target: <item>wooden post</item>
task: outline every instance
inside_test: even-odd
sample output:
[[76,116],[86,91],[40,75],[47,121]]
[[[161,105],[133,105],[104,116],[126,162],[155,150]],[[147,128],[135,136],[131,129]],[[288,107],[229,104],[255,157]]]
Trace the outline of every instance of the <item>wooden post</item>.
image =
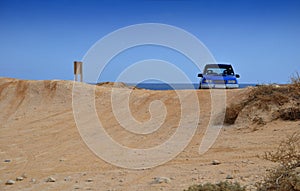
[[74,61],[74,69],[75,81],[76,81],[78,80],[77,75],[80,75],[80,82],[84,81],[83,80],[83,76],[82,67],[83,63],[78,61]]

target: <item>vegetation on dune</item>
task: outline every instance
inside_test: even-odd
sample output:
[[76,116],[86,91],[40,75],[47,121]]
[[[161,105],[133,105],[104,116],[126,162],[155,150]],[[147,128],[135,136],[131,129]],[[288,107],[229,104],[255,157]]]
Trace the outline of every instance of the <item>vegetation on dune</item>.
[[300,75],[297,71],[291,78],[291,83],[295,86],[300,86]]
[[281,143],[275,152],[266,152],[263,158],[270,161],[275,162],[280,164],[276,168],[270,169],[269,168],[268,173],[262,182],[257,183],[257,191],[300,191],[300,132],[293,134],[283,141]]
[[220,182],[215,184],[209,183],[208,183],[197,185],[190,186],[187,190],[183,190],[186,191],[245,191],[246,189],[246,188],[242,186],[238,183],[233,183],[226,181],[222,182]]
[[296,120],[300,119],[300,77],[298,73],[291,78],[291,84],[282,86],[274,85],[264,85],[258,86],[250,90],[250,91],[247,97],[239,102],[231,105],[226,109],[225,118],[225,124],[234,124],[237,118],[240,113],[245,107],[250,106],[258,109],[264,111],[270,111],[271,106],[272,107],[277,109],[274,112],[275,119],[279,118],[285,120]]

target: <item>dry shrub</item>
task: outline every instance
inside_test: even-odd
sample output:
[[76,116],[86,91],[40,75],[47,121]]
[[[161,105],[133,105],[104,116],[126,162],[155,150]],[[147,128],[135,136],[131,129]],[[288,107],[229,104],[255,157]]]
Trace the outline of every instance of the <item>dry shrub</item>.
[[300,119],[300,107],[298,104],[298,107],[293,107],[279,110],[279,115],[280,115],[279,117],[284,120],[296,120]]
[[292,83],[291,87],[294,92],[294,98],[299,100],[300,98],[300,76],[298,72],[296,72],[296,74],[291,77],[291,81]]
[[200,185],[195,185],[191,186],[186,190],[183,191],[245,191],[246,189],[246,188],[242,186],[238,183],[237,182],[233,183],[226,181],[218,183],[215,184],[209,183],[208,183]]
[[256,105],[258,109],[267,110],[269,109],[269,106],[273,104],[281,106],[289,100],[289,95],[286,93],[290,91],[289,90],[288,86],[282,86],[282,87],[275,85],[261,85],[263,86],[259,86],[251,91],[248,100],[253,103],[255,107]]
[[[253,107],[263,111],[270,111],[272,107],[278,108],[279,114],[279,118],[287,120],[293,120],[300,119],[299,115],[300,115],[299,111],[300,105],[300,84],[295,85],[295,84],[280,86],[276,85],[263,85],[255,87],[251,90],[246,98],[238,102],[233,104],[226,108],[225,119],[225,124],[234,124],[236,119],[241,111],[247,106],[250,105],[253,109]],[[291,103],[292,107],[288,108],[283,107],[286,103]]]
[[300,132],[296,132],[290,136],[285,140],[281,142],[279,146],[275,152],[266,152],[263,158],[270,161],[274,162],[278,162],[283,166],[290,168],[298,167],[299,164],[300,166]]
[[229,124],[234,124],[236,119],[241,111],[248,105],[251,105],[256,107],[259,109],[268,110],[271,103],[279,104],[283,104],[283,102],[287,100],[287,98],[284,94],[280,93],[274,93],[278,88],[272,85],[261,85],[263,86],[258,86],[252,89],[249,93],[247,98],[237,103],[235,103],[226,108],[225,119],[224,123]]
[[296,72],[291,78],[291,83],[295,86],[296,86],[300,87],[300,76],[298,72]]
[[300,191],[300,172],[297,172],[295,169],[300,167],[300,132],[293,134],[283,141],[281,143],[275,152],[266,152],[263,158],[270,161],[279,163],[278,167],[271,169],[270,168],[268,173],[262,182],[257,183],[258,191]]

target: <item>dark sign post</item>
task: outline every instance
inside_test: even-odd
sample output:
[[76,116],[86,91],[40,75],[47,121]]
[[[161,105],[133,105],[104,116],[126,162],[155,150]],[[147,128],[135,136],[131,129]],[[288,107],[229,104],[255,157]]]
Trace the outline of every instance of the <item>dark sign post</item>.
[[75,81],[79,80],[77,79],[77,75],[80,75],[80,82],[84,81],[83,80],[83,78],[82,67],[83,63],[78,61],[74,61],[74,69]]

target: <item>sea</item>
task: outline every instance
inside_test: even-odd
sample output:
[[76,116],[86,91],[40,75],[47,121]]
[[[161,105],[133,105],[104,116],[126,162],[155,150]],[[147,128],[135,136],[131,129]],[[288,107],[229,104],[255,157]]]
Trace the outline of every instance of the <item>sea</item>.
[[[127,83],[125,84],[129,86],[134,86],[138,88],[153,90],[178,90],[199,89],[199,83],[187,84],[175,84],[157,83],[141,83],[137,84]],[[240,83],[239,86],[239,88],[244,88],[253,86],[257,86],[257,84],[251,83]]]

